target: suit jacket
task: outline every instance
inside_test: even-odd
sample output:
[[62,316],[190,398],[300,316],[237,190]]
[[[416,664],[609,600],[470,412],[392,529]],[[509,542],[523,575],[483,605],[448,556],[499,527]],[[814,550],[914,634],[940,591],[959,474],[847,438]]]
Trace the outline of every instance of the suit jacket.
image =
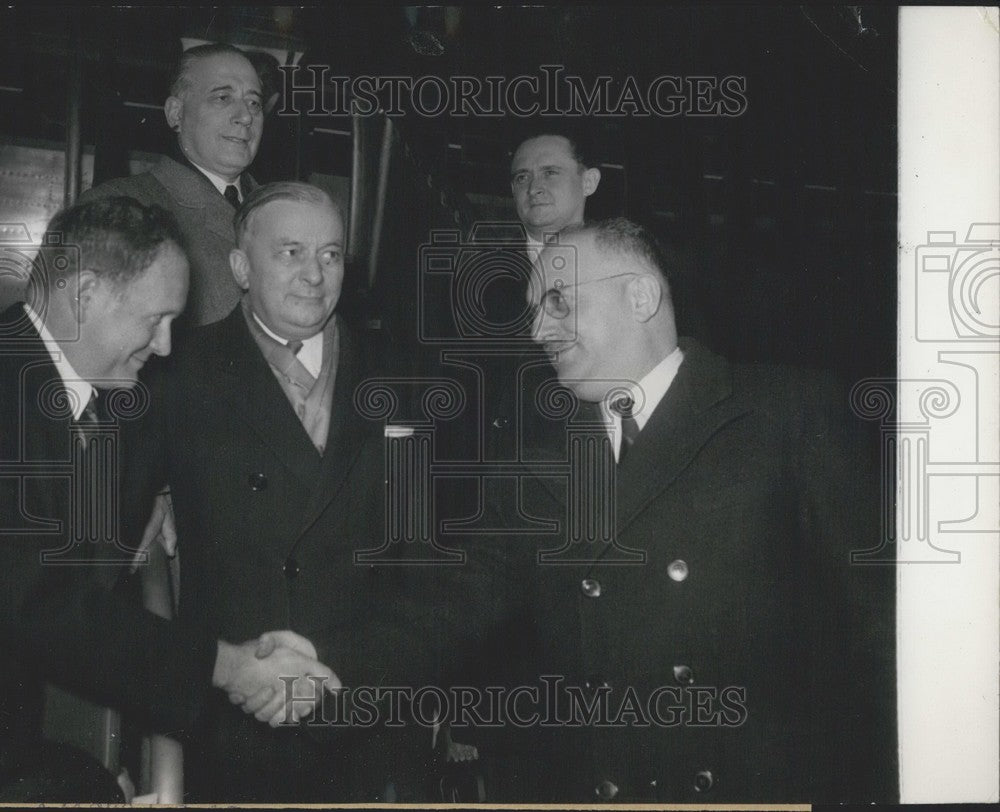
[[[229,313],[240,298],[241,291],[230,273],[229,254],[235,243],[233,227],[234,209],[208,180],[194,168],[172,157],[165,156],[151,171],[127,178],[112,179],[81,195],[80,202],[116,195],[133,197],[143,204],[156,204],[171,211],[178,219],[191,269],[191,280],[185,316],[192,324],[201,325],[219,320]],[[245,195],[258,185],[246,171],[240,178]]]
[[[432,640],[421,628],[421,613],[436,611],[415,569],[355,562],[355,553],[382,545],[385,490],[385,442],[382,422],[364,418],[354,406],[354,390],[370,370],[356,336],[343,325],[328,439],[323,456],[314,447],[249,332],[240,306],[225,319],[199,330],[191,343],[176,353],[176,367],[163,382],[162,417],[166,474],[171,485],[182,559],[179,614],[226,640],[246,640],[271,629],[292,629],[314,642],[320,657],[347,686],[399,685],[422,679],[418,658],[431,656]],[[346,729],[313,738],[294,728],[269,729],[220,698],[187,743],[186,777],[196,799],[211,801],[333,801],[373,797],[400,765],[393,751],[372,746],[372,737]],[[429,750],[430,733],[423,729],[414,732]]]
[[[508,618],[496,620],[494,649],[526,666],[507,670],[508,683],[540,686],[542,720],[524,727],[510,726],[483,747],[492,770],[490,800],[561,802],[864,802],[897,800],[894,644],[894,572],[891,566],[853,564],[849,553],[879,546],[878,484],[872,451],[846,417],[846,399],[821,375],[775,368],[732,366],[695,343],[683,342],[685,362],[622,464],[610,463],[614,488],[569,494],[564,476],[535,476],[523,488],[519,515],[509,503],[499,508],[507,523],[532,518],[559,521],[559,532],[537,537],[534,547],[522,536],[501,540],[509,562],[509,578],[487,585],[509,608]],[[615,528],[616,546],[598,541],[567,544],[566,504],[571,497],[592,512]],[[566,461],[573,424],[568,423],[557,452],[539,451],[538,461]],[[607,706],[588,721],[587,702]],[[642,563],[623,563],[637,553]]]
[[[161,729],[178,729],[191,724],[208,694],[216,651],[215,638],[144,613],[128,595],[112,590],[107,566],[41,564],[41,553],[72,546],[71,414],[60,406],[60,377],[43,343],[18,303],[0,315],[0,574],[0,641],[5,652],[0,681],[0,784],[5,769],[16,769],[30,761],[39,736],[44,682],[52,681],[97,701],[138,714],[141,720]],[[130,497],[123,489],[115,494],[124,514],[128,512]],[[85,495],[96,503],[101,494]]]

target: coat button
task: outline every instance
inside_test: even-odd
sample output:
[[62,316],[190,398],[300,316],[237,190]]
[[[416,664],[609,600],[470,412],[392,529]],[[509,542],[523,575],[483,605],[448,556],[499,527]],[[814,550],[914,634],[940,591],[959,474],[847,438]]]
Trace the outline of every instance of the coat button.
[[581,581],[581,590],[586,597],[596,598],[600,596],[602,591],[600,583],[596,579],[586,578]]
[[282,569],[287,578],[295,578],[300,573],[301,568],[297,561],[290,556],[285,562]]
[[499,429],[504,429],[508,427],[509,423],[509,419],[504,416],[498,416],[493,419],[492,424],[494,428]]
[[595,793],[600,800],[611,800],[616,797],[619,791],[618,787],[614,783],[609,780],[604,780],[595,787]]
[[688,666],[684,665],[678,665],[673,667],[674,678],[677,683],[682,685],[691,684],[695,681],[694,680],[692,669]]
[[704,770],[696,773],[694,781],[694,787],[697,792],[707,792],[714,786],[714,779],[711,771]]
[[668,566],[668,574],[671,579],[677,582],[683,581],[688,577],[689,569],[685,561],[679,559],[671,562]]
[[262,473],[253,473],[249,475],[248,480],[250,486],[253,491],[263,491],[267,486],[267,477]]

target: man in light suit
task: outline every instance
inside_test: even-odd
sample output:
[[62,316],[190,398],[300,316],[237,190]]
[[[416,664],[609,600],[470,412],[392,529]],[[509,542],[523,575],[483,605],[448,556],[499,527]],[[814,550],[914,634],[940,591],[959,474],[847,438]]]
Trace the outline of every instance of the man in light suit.
[[507,669],[509,684],[539,687],[539,716],[522,726],[508,725],[505,745],[497,748],[491,800],[560,802],[872,802],[898,799],[895,713],[893,569],[851,556],[879,547],[877,456],[863,443],[842,392],[821,374],[780,368],[733,366],[694,341],[678,339],[668,277],[669,262],[644,228],[619,219],[566,229],[542,255],[539,281],[529,293],[535,335],[577,403],[547,400],[565,428],[558,447],[538,448],[533,459],[547,465],[569,461],[570,478],[546,474],[521,487],[522,503],[500,506],[506,522],[524,526],[525,517],[558,521],[558,532],[539,535],[531,547],[523,534],[503,541],[511,569],[486,588],[509,603],[508,622],[496,622],[505,661],[521,659],[526,667]]
[[[110,198],[65,209],[51,221],[31,276],[29,302],[12,306],[0,316],[0,509],[0,637],[6,657],[0,680],[0,797],[5,801],[113,801],[114,780],[73,750],[57,747],[41,739],[42,693],[47,680],[92,700],[128,711],[147,728],[177,730],[191,725],[207,703],[212,684],[234,694],[255,694],[282,685],[278,676],[311,673],[333,678],[332,672],[296,650],[282,646],[262,660],[255,640],[239,647],[217,639],[196,624],[172,624],[141,610],[122,588],[121,577],[132,557],[128,529],[149,509],[129,487],[129,473],[108,466],[124,463],[123,426],[141,411],[146,398],[137,374],[151,356],[171,353],[171,324],[183,309],[188,285],[188,265],[175,219],[167,211],[125,198]],[[282,633],[271,640],[309,650],[304,640]]]
[[[314,643],[322,662],[337,662],[336,672],[346,686],[398,685],[423,673],[415,660],[434,648],[418,617],[426,598],[409,570],[358,562],[354,555],[382,544],[385,489],[385,442],[382,424],[365,418],[355,406],[355,389],[369,373],[365,346],[335,312],[344,273],[344,233],[342,216],[325,192],[309,184],[288,182],[263,185],[249,195],[235,222],[238,245],[231,254],[231,270],[245,297],[224,320],[199,329],[177,354],[175,367],[164,377],[159,419],[165,465],[162,477],[171,485],[181,560],[179,618],[201,624],[211,635],[258,634],[278,622]],[[286,724],[271,730],[255,724],[221,697],[185,742],[185,778],[190,801],[319,802],[380,799],[397,765],[391,750],[365,746],[368,737],[347,729],[317,738]],[[270,697],[244,697],[248,709],[267,717]],[[424,730],[425,750],[430,750],[430,734]]]
[[185,319],[195,324],[208,324],[227,315],[239,299],[240,291],[228,270],[228,254],[235,244],[232,226],[232,216],[246,195],[258,185],[246,170],[255,157],[263,130],[264,104],[259,78],[251,62],[237,48],[223,44],[206,44],[189,49],[180,58],[171,81],[170,94],[164,106],[167,123],[177,134],[177,150],[162,159],[153,170],[133,177],[111,180],[81,195],[82,201],[113,195],[131,196],[146,204],[155,203],[173,212],[180,225],[191,266],[191,288]]

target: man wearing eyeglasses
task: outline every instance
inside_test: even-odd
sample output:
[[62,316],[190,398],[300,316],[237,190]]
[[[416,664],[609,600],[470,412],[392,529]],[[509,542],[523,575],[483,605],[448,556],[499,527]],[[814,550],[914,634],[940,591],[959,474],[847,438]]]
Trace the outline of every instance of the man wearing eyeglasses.
[[[822,374],[780,368],[733,366],[701,345],[677,336],[669,277],[670,261],[645,229],[622,218],[567,229],[542,253],[538,281],[529,291],[535,339],[549,355],[561,383],[601,417],[583,426],[569,408],[560,459],[544,452],[536,458],[550,467],[521,487],[521,502],[498,507],[507,526],[523,527],[525,517],[553,521],[557,530],[539,533],[533,548],[522,533],[508,542],[511,629],[503,648],[504,663],[525,663],[509,684],[537,686],[536,705],[520,703],[518,724],[507,724],[510,750],[498,762],[491,800],[561,803],[845,802],[895,801],[897,797],[892,568],[850,555],[879,548],[878,482],[869,452],[848,415],[847,400]],[[575,452],[589,438],[587,459]],[[551,468],[562,459],[569,473]]]

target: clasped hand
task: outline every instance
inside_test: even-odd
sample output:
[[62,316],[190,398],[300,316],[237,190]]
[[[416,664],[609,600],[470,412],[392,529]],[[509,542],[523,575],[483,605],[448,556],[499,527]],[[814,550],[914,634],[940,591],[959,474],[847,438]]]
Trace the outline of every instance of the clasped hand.
[[291,631],[274,631],[237,646],[221,643],[215,683],[228,693],[229,700],[260,721],[275,727],[283,723],[295,723],[307,716],[321,703],[324,690],[337,691],[342,684],[331,669],[318,661],[316,649],[309,640]]

